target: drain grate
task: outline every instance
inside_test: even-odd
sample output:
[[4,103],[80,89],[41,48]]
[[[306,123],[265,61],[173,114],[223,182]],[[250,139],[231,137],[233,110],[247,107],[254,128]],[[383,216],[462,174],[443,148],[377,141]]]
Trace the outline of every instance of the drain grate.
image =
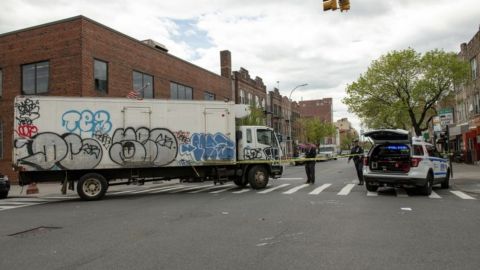
[[42,226],[19,232],[8,235],[8,236],[19,237],[27,237],[41,235],[48,232],[53,230],[62,229],[62,227],[46,226]]

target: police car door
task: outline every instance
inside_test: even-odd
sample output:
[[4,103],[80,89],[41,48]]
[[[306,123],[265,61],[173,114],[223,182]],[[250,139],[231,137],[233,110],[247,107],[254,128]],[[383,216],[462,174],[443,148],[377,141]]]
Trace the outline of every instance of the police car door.
[[435,179],[442,178],[446,177],[448,164],[447,160],[441,157],[440,153],[437,151],[433,145],[426,145],[426,148],[429,155],[429,160],[433,163],[434,177]]

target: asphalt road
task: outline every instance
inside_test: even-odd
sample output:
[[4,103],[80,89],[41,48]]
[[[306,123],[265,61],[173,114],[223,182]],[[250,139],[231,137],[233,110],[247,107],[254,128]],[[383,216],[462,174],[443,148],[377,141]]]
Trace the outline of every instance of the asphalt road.
[[[164,185],[130,188],[124,193],[111,194],[101,201],[87,202],[71,199],[0,211],[0,269],[478,269],[480,265],[480,204],[478,195],[466,200],[448,190],[434,189],[437,198],[418,195],[414,190],[384,189],[369,195],[363,186],[352,185],[356,182],[353,166],[344,160],[317,163],[315,186],[303,186],[305,176],[304,167],[288,167],[282,179],[273,181],[268,188],[284,186],[266,193],[237,188],[226,190],[227,186],[204,190],[187,188],[208,183],[170,184],[170,189],[161,189]],[[309,194],[316,190],[318,194]]]

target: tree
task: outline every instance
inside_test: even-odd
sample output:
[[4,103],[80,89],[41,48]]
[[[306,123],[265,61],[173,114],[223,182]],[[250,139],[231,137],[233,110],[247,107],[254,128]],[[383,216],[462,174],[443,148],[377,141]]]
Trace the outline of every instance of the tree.
[[369,128],[399,128],[406,129],[413,128],[417,136],[421,135],[422,131],[428,129],[428,124],[437,113],[435,105],[438,101],[452,94],[454,85],[462,84],[469,78],[469,64],[459,59],[455,53],[449,53],[439,50],[429,51],[422,55],[410,48],[402,51],[393,51],[372,62],[365,74],[360,75],[358,80],[347,86],[347,97],[342,100],[349,108],[350,112],[356,113]]
[[325,137],[330,137],[335,135],[336,129],[335,125],[331,123],[325,122],[315,118],[302,118],[300,122],[305,133],[305,137],[309,143],[321,144]]
[[264,111],[260,108],[254,106],[250,106],[250,114],[247,116],[238,120],[238,125],[265,125],[265,119],[266,119]]

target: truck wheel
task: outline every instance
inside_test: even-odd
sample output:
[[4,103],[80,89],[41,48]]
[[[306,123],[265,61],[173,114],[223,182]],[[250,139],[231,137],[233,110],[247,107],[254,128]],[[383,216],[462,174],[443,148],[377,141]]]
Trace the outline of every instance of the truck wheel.
[[433,176],[433,175],[430,171],[427,176],[425,185],[424,186],[420,188],[421,193],[426,196],[430,196],[432,192]]
[[262,166],[256,165],[251,168],[248,173],[248,180],[250,184],[250,186],[254,189],[261,189],[267,186],[269,178],[268,172],[267,171],[264,166]]
[[80,179],[77,184],[77,192],[80,197],[84,200],[99,200],[104,196],[106,192],[108,187],[108,183],[105,178],[101,175],[96,173],[90,173],[83,175]]
[[441,184],[441,188],[444,189],[448,189],[449,187],[450,171],[451,170],[447,170],[447,174],[445,179]]
[[372,185],[371,182],[367,181],[365,183],[367,191],[372,192],[376,192],[378,189],[378,185]]
[[8,190],[7,192],[0,192],[0,199],[3,199],[7,198],[8,194]]
[[235,184],[239,187],[245,187],[247,184],[246,178],[245,180],[242,176],[236,176],[233,181],[234,181]]

